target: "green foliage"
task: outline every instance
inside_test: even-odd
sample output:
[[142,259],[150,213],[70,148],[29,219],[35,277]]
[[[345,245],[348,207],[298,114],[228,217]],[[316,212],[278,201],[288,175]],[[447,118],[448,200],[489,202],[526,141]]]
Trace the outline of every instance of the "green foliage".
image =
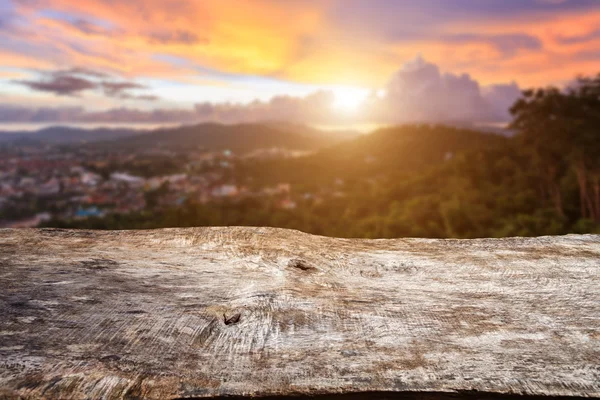
[[525,91],[522,98],[515,103],[511,110],[514,117],[512,128],[518,131],[518,138],[531,154],[534,166],[538,171],[544,192],[541,197],[553,206],[560,216],[565,217],[569,207],[569,202],[565,200],[564,182],[570,178],[569,174],[575,173],[579,192],[579,213],[582,218],[589,218],[600,224],[600,146],[600,75],[594,78],[580,77],[575,87],[565,91],[554,88],[549,88]]

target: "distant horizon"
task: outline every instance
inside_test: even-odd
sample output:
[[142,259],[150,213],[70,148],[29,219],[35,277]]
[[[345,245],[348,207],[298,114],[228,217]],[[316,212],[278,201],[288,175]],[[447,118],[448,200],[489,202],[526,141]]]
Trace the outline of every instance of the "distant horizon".
[[0,122],[0,134],[20,132],[33,132],[44,129],[56,127],[63,127],[89,130],[102,129],[129,129],[148,130],[181,126],[187,124],[175,123],[167,123],[163,124],[157,123],[134,123],[97,123],[93,122],[87,123],[71,123],[67,122],[55,123],[4,123]]
[[[145,123],[141,122],[123,123],[116,122],[98,123],[94,122],[72,123],[67,122],[55,123],[4,123],[0,122],[0,134],[8,134],[31,133],[50,128],[70,128],[91,131],[99,129],[124,129],[139,130],[140,132],[161,129],[208,124],[236,125],[251,124],[285,124],[285,121],[273,121],[235,122],[229,123],[225,122],[203,121],[198,122],[180,123]],[[504,130],[508,128],[508,122],[463,122],[463,123],[448,121],[429,122],[425,121],[422,122],[415,121],[395,124],[368,124],[345,126],[346,125],[327,126],[327,125],[292,123],[291,125],[304,126],[325,132],[332,131],[351,131],[359,133],[367,133],[375,131],[379,129],[390,127],[417,124],[446,125],[451,126],[470,127],[471,129],[494,130]]]

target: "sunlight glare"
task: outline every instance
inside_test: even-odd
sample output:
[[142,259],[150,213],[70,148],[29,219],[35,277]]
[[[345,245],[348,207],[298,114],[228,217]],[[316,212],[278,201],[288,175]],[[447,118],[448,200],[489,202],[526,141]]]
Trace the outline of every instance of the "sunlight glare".
[[333,90],[334,94],[333,108],[337,111],[348,113],[356,112],[365,101],[368,96],[369,91],[365,89],[353,87],[338,87]]

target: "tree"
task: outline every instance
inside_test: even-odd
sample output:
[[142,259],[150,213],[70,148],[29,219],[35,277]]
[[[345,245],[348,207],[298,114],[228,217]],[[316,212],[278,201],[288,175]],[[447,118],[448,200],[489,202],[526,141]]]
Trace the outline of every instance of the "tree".
[[579,77],[576,89],[572,90],[570,94],[574,100],[575,106],[573,108],[576,113],[576,117],[573,123],[577,126],[578,132],[572,139],[574,143],[574,150],[572,154],[573,163],[577,176],[580,189],[580,205],[583,218],[590,218],[596,222],[600,222],[600,73],[595,78]]
[[560,90],[554,87],[525,91],[522,96],[511,109],[513,117],[511,128],[516,130],[524,146],[531,149],[533,160],[542,178],[542,192],[544,197],[550,200],[559,216],[565,216],[560,180],[571,167],[576,174],[579,187],[580,205],[580,213],[583,218],[590,218],[600,223],[600,164],[598,155],[600,151],[600,74],[595,78],[580,77],[575,87],[565,90]]

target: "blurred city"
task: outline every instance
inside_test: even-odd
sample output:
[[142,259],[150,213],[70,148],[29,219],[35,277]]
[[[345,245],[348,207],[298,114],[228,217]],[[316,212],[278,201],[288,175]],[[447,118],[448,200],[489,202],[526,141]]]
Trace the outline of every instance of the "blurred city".
[[[122,214],[180,206],[187,202],[207,203],[217,201],[256,198],[282,209],[294,209],[297,203],[291,198],[290,184],[285,181],[271,186],[252,187],[235,181],[233,172],[239,164],[246,162],[291,158],[306,155],[307,151],[278,148],[258,149],[241,155],[227,149],[214,151],[197,149],[183,151],[151,149],[131,152],[109,151],[89,146],[61,146],[33,144],[11,144],[0,147],[0,220],[3,227],[34,227],[52,220],[78,220],[93,217],[103,217],[109,214]],[[306,193],[306,198],[313,195]]]

